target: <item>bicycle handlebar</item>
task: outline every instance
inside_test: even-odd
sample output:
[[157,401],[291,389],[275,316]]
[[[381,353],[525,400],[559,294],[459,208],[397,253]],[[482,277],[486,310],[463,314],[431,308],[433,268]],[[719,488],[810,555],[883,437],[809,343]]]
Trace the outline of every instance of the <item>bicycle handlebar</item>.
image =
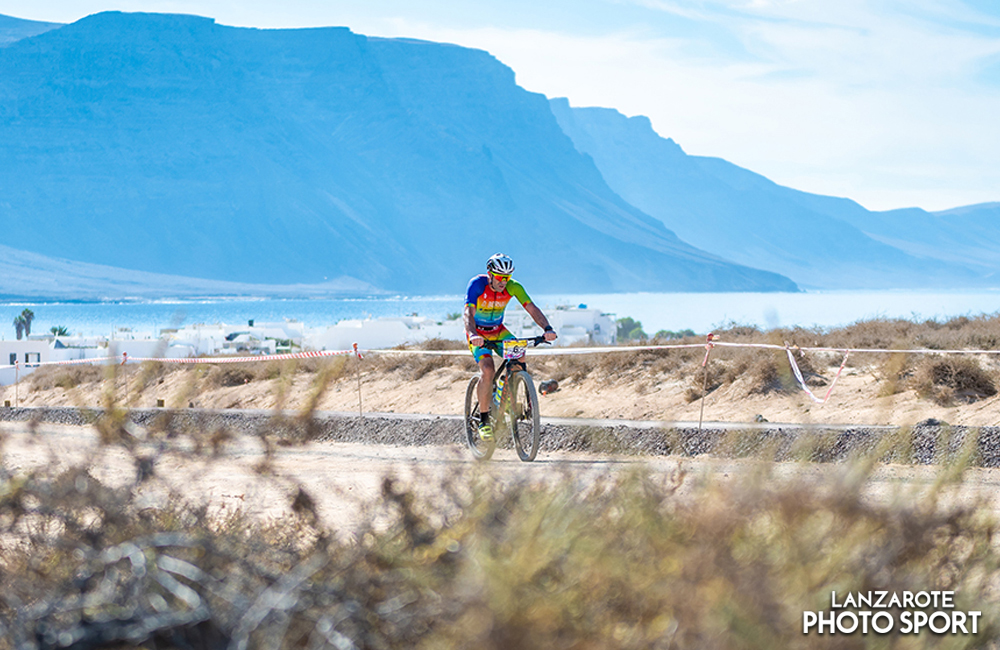
[[550,342],[544,339],[544,335],[540,335],[540,336],[493,341],[484,339],[483,347],[502,354],[501,344],[523,342],[529,342],[533,344],[532,347],[536,347],[541,344],[550,344]]

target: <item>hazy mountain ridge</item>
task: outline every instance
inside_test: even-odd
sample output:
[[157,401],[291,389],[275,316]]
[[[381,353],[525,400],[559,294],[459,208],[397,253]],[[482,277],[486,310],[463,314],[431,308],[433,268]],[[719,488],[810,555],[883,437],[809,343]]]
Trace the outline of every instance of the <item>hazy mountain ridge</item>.
[[0,14],[0,48],[17,41],[49,31],[62,26],[60,23],[51,23],[20,19]]
[[873,213],[871,218],[857,220],[857,225],[873,238],[884,241],[910,253],[956,263],[976,269],[989,279],[996,281],[1000,272],[1000,202],[990,202],[935,212],[930,212],[917,208],[911,208]]
[[559,122],[579,150],[592,158],[613,190],[635,206],[660,219],[682,239],[725,258],[788,275],[801,285],[825,288],[875,288],[985,286],[993,283],[997,262],[989,259],[1000,246],[976,245],[972,230],[958,227],[959,221],[978,222],[983,233],[996,231],[976,216],[937,217],[918,209],[888,213],[870,212],[852,200],[811,194],[783,187],[760,175],[720,159],[687,155],[673,140],[658,136],[645,116],[627,118],[614,109],[572,107],[562,98],[549,101]]
[[141,299],[250,296],[279,298],[378,295],[382,291],[355,279],[346,277],[315,285],[263,285],[206,280],[187,277],[147,273],[100,265],[95,265],[43,256],[0,245],[0,299],[71,299],[86,301],[129,298]]
[[501,248],[519,259],[518,276],[535,291],[708,290],[796,290],[786,277],[734,264],[694,248],[612,192],[590,160],[579,154],[553,118],[546,98],[515,86],[513,72],[485,52],[421,41],[366,38],[347,29],[260,30],[226,27],[196,16],[110,13],[93,16],[0,49],[0,138],[0,217],[7,245],[44,255],[149,272],[255,284],[314,284],[345,275],[379,288],[413,292],[460,292],[488,255]]

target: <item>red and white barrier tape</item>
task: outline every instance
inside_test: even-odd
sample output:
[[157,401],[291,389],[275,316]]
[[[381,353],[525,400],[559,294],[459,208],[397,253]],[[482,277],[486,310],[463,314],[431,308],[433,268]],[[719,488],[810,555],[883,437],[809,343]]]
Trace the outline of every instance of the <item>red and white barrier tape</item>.
[[828,400],[837,381],[841,375],[849,356],[849,351],[845,351],[845,356],[838,370],[825,395],[822,399],[816,397],[807,385],[799,368],[795,360],[791,348],[786,346],[785,349],[791,368],[796,379],[803,391],[816,403],[821,404],[825,404]]
[[[73,365],[103,363],[116,363],[123,365],[128,362],[140,363],[145,362],[188,364],[242,363],[326,357],[348,355],[355,355],[361,360],[364,356],[355,343],[352,350],[328,351],[308,351],[267,355],[261,355],[238,357],[197,357],[177,358],[129,357],[126,351],[120,356],[112,356],[70,360],[49,361],[26,363],[24,367],[29,368],[52,365]],[[0,366],[0,370],[11,368],[19,368],[19,361],[14,365]]]
[[719,337],[713,333],[709,333],[706,337],[705,351],[705,356],[701,365],[704,367],[708,365],[709,358],[711,351],[715,345],[715,341]]

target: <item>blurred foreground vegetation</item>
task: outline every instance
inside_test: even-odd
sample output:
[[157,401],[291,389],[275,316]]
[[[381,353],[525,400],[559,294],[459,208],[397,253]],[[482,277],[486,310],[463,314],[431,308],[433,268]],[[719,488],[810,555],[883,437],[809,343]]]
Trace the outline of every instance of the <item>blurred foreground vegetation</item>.
[[[981,648],[998,635],[1000,557],[992,506],[964,493],[967,464],[975,452],[970,443],[948,457],[932,477],[889,493],[871,494],[869,479],[878,459],[891,452],[889,439],[871,455],[833,466],[743,460],[732,473],[702,473],[683,460],[668,476],[640,468],[596,475],[541,463],[519,478],[470,461],[451,474],[430,474],[405,482],[386,475],[378,498],[357,504],[365,515],[347,530],[319,516],[316,499],[301,486],[291,486],[289,516],[271,520],[183,501],[179,495],[155,504],[142,497],[161,481],[157,469],[167,462],[213,461],[226,453],[226,431],[179,430],[167,420],[140,440],[129,432],[125,413],[113,406],[95,423],[104,444],[81,464],[51,463],[24,470],[2,464],[0,489],[0,648],[586,648]],[[831,592],[955,590],[957,610],[983,610],[979,635],[802,635],[803,611],[828,609]],[[277,432],[295,428],[277,417],[273,431],[260,433],[267,455],[258,466],[259,481],[289,482],[268,462],[279,445],[295,444]],[[94,477],[107,454],[124,454],[134,466],[134,479],[112,486]]]

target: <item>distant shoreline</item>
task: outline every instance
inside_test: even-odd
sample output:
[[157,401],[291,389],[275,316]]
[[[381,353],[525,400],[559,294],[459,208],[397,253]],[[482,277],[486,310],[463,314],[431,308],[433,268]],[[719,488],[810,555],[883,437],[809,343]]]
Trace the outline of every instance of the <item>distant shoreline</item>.
[[[689,329],[703,335],[733,323],[765,330],[777,327],[830,328],[867,320],[890,319],[942,321],[961,316],[989,315],[1000,311],[1000,292],[994,291],[897,291],[819,291],[792,293],[697,293],[531,294],[543,311],[582,303],[620,318],[628,317],[640,322],[648,336],[661,330],[680,331]],[[47,332],[53,326],[66,326],[76,335],[107,334],[114,327],[129,327],[134,331],[151,331],[193,323],[279,322],[290,318],[313,326],[332,325],[342,320],[416,315],[441,320],[462,310],[464,295],[457,294],[428,296],[358,296],[338,298],[302,298],[220,297],[101,301],[81,300],[44,302],[35,299],[13,300],[0,295],[0,338],[14,339],[13,319],[26,307],[35,312],[32,332]],[[511,313],[521,308],[510,304]]]

